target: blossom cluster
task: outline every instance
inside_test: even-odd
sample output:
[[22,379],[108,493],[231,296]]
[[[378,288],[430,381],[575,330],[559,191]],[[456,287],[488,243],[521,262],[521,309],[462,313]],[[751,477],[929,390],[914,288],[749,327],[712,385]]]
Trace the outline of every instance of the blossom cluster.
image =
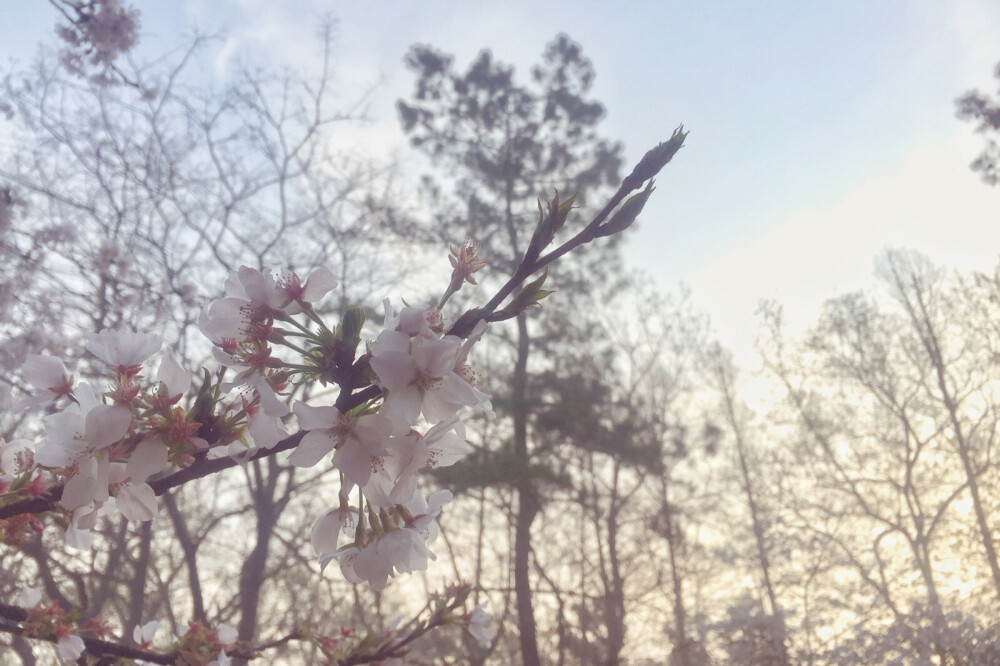
[[[28,587],[22,589],[14,604],[28,612],[23,627],[25,635],[54,641],[58,657],[65,663],[74,663],[83,656],[87,646],[82,636],[105,637],[109,632],[108,626],[102,621],[97,619],[82,621],[74,613],[61,608],[57,600],[44,604],[40,590]],[[238,632],[232,627],[223,623],[214,629],[205,626],[199,622],[193,621],[186,626],[179,628],[178,635],[173,637],[173,649],[176,663],[186,666],[228,666],[232,663],[227,652],[235,647]],[[161,624],[155,620],[134,627],[132,634],[133,641],[140,650],[147,650],[151,648]],[[141,666],[149,663],[139,660],[134,662]]]
[[[310,538],[323,566],[336,559],[347,580],[367,583],[380,590],[394,574],[424,570],[434,555],[426,545],[437,536],[436,518],[452,495],[441,490],[426,499],[416,483],[420,470],[454,464],[471,451],[460,417],[462,411],[477,410],[492,414],[488,397],[475,387],[475,376],[468,361],[469,350],[485,329],[484,323],[466,340],[445,333],[445,323],[439,311],[431,307],[403,307],[397,314],[386,300],[383,329],[360,358],[356,358],[364,311],[350,310],[335,329],[327,327],[312,305],[335,285],[331,271],[319,268],[303,282],[290,272],[266,273],[243,267],[228,279],[225,297],[207,305],[198,323],[215,346],[215,358],[238,374],[227,386],[251,392],[260,406],[250,417],[251,429],[265,433],[264,446],[271,444],[291,411],[304,435],[287,460],[304,469],[326,463],[339,471],[338,502],[315,521]],[[290,409],[280,396],[309,380],[339,386],[339,393],[315,405],[296,399]],[[377,386],[374,397],[347,408],[353,390]],[[280,359],[276,346],[298,354],[298,363]],[[356,489],[357,503],[349,501]]]
[[[169,350],[161,352],[155,379],[145,380],[143,364],[162,348],[159,336],[124,331],[103,331],[92,338],[86,349],[108,369],[106,391],[89,382],[76,382],[61,360],[46,356],[29,356],[21,373],[36,391],[22,402],[23,407],[48,407],[51,412],[44,420],[45,435],[38,444],[21,438],[0,444],[0,499],[7,503],[19,497],[40,497],[57,481],[62,481],[59,505],[67,514],[66,542],[75,548],[89,548],[92,542],[91,531],[99,518],[116,511],[132,522],[150,520],[157,511],[156,495],[147,481],[172,466],[189,466],[195,455],[209,445],[197,434],[200,426],[178,403],[191,385],[191,375],[182,368]],[[0,527],[4,541],[16,540],[17,520]]]
[[[348,308],[339,324],[330,328],[313,306],[337,285],[330,270],[321,267],[303,281],[291,271],[264,272],[243,266],[226,280],[225,295],[204,307],[198,322],[223,370],[213,376],[207,370],[188,407],[182,398],[192,390],[192,378],[156,335],[108,329],[93,336],[86,349],[106,367],[106,383],[76,382],[61,360],[48,356],[30,356],[21,372],[35,389],[22,406],[48,408],[42,441],[16,440],[0,444],[0,505],[17,498],[38,497],[57,486],[69,546],[89,548],[92,529],[100,517],[118,513],[130,521],[151,520],[158,510],[154,481],[201,458],[231,457],[242,463],[288,439],[295,420],[300,436],[287,461],[297,467],[331,466],[337,470],[336,503],[315,521],[309,537],[323,567],[336,559],[346,579],[382,590],[391,576],[425,569],[434,555],[427,545],[437,536],[436,518],[453,496],[445,489],[425,497],[417,480],[421,470],[454,464],[470,452],[461,418],[475,410],[492,416],[489,397],[477,388],[468,353],[486,329],[482,321],[465,340],[449,334],[442,314],[432,306],[392,308],[387,300],[382,330],[363,348],[360,343],[365,314],[360,308]],[[0,537],[13,542],[22,530],[39,527],[10,521],[0,527]],[[303,386],[335,386],[305,401]],[[145,366],[158,357],[155,375]]]

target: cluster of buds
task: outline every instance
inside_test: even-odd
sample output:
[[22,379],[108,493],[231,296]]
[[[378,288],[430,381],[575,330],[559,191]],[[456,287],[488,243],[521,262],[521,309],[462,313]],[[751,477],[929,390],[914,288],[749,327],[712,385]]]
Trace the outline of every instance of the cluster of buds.
[[237,633],[235,629],[222,623],[218,628],[213,629],[197,621],[192,621],[182,631],[177,640],[175,664],[179,666],[229,666],[231,662],[227,651],[232,649],[236,643]]
[[41,592],[32,588],[23,588],[15,604],[27,611],[27,618],[21,623],[26,637],[55,640],[57,653],[64,662],[72,662],[79,658],[85,650],[85,643],[79,634],[86,633],[100,637],[107,633],[107,626],[102,621],[90,621],[80,624],[77,615],[63,609],[55,599],[48,605],[42,603]]
[[[31,440],[17,439],[7,442],[0,436],[0,506],[43,496],[48,490],[49,484],[35,467]],[[42,524],[34,514],[22,513],[0,520],[0,543],[5,543],[16,547],[21,545],[29,535],[41,532],[43,528]]]
[[397,617],[387,628],[378,634],[369,633],[361,634],[349,629],[341,629],[337,634],[316,636],[312,639],[330,664],[355,663],[369,663],[379,666],[402,666],[405,662],[409,646],[414,640],[438,627],[447,626],[460,626],[482,645],[487,646],[492,643],[493,634],[489,627],[491,617],[483,610],[485,603],[468,613],[462,612],[471,592],[471,587],[463,583],[450,585],[442,592],[431,593],[425,606],[407,622]]
[[351,628],[341,627],[335,634],[329,635],[318,635],[312,639],[329,663],[341,663],[357,645],[359,641],[357,632]]

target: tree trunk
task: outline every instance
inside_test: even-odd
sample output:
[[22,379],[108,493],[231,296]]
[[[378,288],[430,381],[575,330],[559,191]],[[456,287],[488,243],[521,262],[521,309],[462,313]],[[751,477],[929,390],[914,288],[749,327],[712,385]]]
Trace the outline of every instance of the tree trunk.
[[188,531],[184,518],[180,511],[172,494],[166,492],[163,496],[163,501],[172,522],[176,536],[183,553],[193,607],[193,619],[203,623],[207,622],[197,562],[197,544]]
[[757,553],[757,559],[765,592],[770,608],[765,610],[776,620],[778,632],[773,638],[772,650],[779,666],[787,666],[791,663],[787,649],[787,631],[783,614],[777,600],[777,594],[771,578],[770,554],[766,536],[766,530],[749,471],[746,446],[741,425],[737,417],[731,385],[724,369],[720,367],[717,372],[724,399],[726,416],[735,439],[742,485],[748,504]]
[[608,513],[608,547],[610,574],[610,584],[605,596],[605,610],[608,639],[607,654],[605,666],[619,666],[621,653],[624,646],[626,633],[625,616],[624,583],[618,549],[619,512],[618,497],[620,462],[615,459],[610,505]]
[[255,479],[251,486],[256,517],[256,544],[242,566],[239,585],[240,613],[240,620],[237,628],[239,640],[251,643],[255,640],[258,621],[258,609],[262,587],[265,579],[265,573],[270,544],[276,523],[284,505],[275,495],[278,472],[274,459],[270,457],[267,461],[267,474],[263,472],[263,461],[255,461],[252,465]]
[[683,601],[683,591],[682,580],[677,561],[677,551],[679,547],[679,535],[675,528],[673,510],[669,502],[666,486],[664,484],[662,502],[666,517],[665,536],[668,545],[670,568],[674,601],[674,648],[671,662],[677,666],[691,666],[686,626],[686,612]]
[[517,482],[518,510],[516,519],[514,553],[514,581],[520,642],[524,666],[540,666],[530,578],[531,525],[539,510],[539,503],[529,473],[530,469],[527,442],[527,364],[530,347],[526,318],[522,315],[517,318],[518,330],[518,352],[512,384],[512,398],[511,402],[514,427],[513,445],[516,458],[522,468]]
[[147,521],[142,523],[140,530],[140,549],[139,556],[135,564],[135,568],[130,592],[131,596],[129,600],[128,613],[124,629],[125,640],[133,643],[131,629],[142,624],[145,601],[145,583],[147,576],[150,558],[152,535],[152,521]]

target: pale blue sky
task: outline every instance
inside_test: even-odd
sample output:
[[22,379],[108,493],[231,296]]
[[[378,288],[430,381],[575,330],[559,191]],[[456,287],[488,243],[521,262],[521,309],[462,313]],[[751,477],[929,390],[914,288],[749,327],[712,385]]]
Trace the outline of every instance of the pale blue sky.
[[[401,59],[412,42],[428,43],[455,55],[463,66],[484,46],[525,74],[551,38],[561,30],[580,42],[598,71],[594,95],[608,107],[604,135],[623,141],[633,161],[681,122],[691,131],[686,147],[664,174],[628,250],[632,262],[669,288],[681,280],[692,287],[695,303],[709,312],[721,338],[745,358],[753,337],[752,313],[760,297],[777,297],[801,325],[812,317],[825,297],[870,283],[871,260],[884,245],[913,247],[955,267],[991,268],[1000,249],[1000,191],[986,187],[966,168],[981,146],[971,128],[955,119],[953,100],[972,86],[995,90],[991,73],[1000,56],[1000,3],[988,1],[688,2],[505,1],[337,2],[330,0],[146,0],[133,3],[143,14],[143,50],[150,55],[181,42],[186,27],[227,31],[229,40],[215,63],[220,72],[240,53],[296,66],[315,53],[310,39],[323,12],[339,18],[338,55],[347,86],[384,81],[370,108],[379,124],[364,137],[382,151],[402,140],[392,103],[413,85]],[[37,42],[51,40],[55,12],[42,0],[4,0],[5,16],[18,15],[0,27],[0,58],[30,53]]]

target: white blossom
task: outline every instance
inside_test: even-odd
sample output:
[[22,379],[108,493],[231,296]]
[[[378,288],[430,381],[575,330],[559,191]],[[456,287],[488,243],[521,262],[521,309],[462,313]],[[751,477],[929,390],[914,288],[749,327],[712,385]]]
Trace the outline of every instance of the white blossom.
[[485,610],[487,603],[482,603],[477,606],[469,616],[467,626],[470,635],[484,647],[489,647],[493,639],[494,635],[493,631],[490,626],[493,617]]
[[106,329],[93,336],[91,340],[87,345],[87,350],[98,358],[119,371],[141,365],[148,358],[160,349],[162,342],[160,336],[125,330],[114,330]]
[[238,638],[238,633],[236,629],[229,625],[224,623],[220,623],[217,628],[217,635],[220,645],[227,647],[233,646]]
[[355,511],[344,502],[340,506],[332,508],[325,512],[314,522],[310,534],[310,542],[317,555],[322,555],[335,552],[339,546],[340,535],[344,534],[349,538],[353,538],[356,523],[354,515]]
[[132,635],[134,641],[140,648],[144,649],[148,648],[151,644],[155,635],[160,627],[160,623],[156,619],[145,624],[134,627]]
[[122,406],[97,404],[96,398],[86,385],[81,385],[82,390],[78,390],[80,405],[74,405],[62,412],[47,417],[45,421],[46,435],[35,453],[35,462],[48,467],[66,469],[68,475],[60,502],[64,508],[73,510],[94,501],[103,502],[108,496],[108,461],[107,448],[121,440],[128,432],[132,419],[130,410]]
[[31,587],[22,587],[15,602],[16,606],[23,609],[32,609],[41,601],[42,597],[40,589]]
[[114,463],[110,465],[109,476],[109,483],[115,488],[114,497],[116,508],[129,522],[139,522],[151,520],[157,513],[158,505],[155,493],[144,479],[129,477],[126,469],[126,465],[122,463]]
[[167,349],[163,353],[157,373],[157,379],[163,385],[166,390],[166,394],[169,398],[184,393],[190,388],[191,382],[191,374],[179,364],[171,351]]
[[25,379],[39,391],[19,402],[18,408],[43,406],[54,402],[61,396],[72,394],[74,380],[61,360],[55,357],[38,355],[30,355],[22,366],[21,371]]
[[297,402],[294,408],[301,430],[308,431],[289,458],[291,464],[301,467],[312,467],[335,449],[332,464],[341,470],[350,483],[364,487],[372,473],[373,465],[378,465],[381,457],[386,453],[386,446],[393,429],[392,423],[385,417],[378,414],[370,414],[355,418],[342,415],[334,406],[316,407]]
[[56,646],[58,656],[66,663],[75,663],[82,655],[86,647],[81,637],[73,634],[67,634],[59,637]]

